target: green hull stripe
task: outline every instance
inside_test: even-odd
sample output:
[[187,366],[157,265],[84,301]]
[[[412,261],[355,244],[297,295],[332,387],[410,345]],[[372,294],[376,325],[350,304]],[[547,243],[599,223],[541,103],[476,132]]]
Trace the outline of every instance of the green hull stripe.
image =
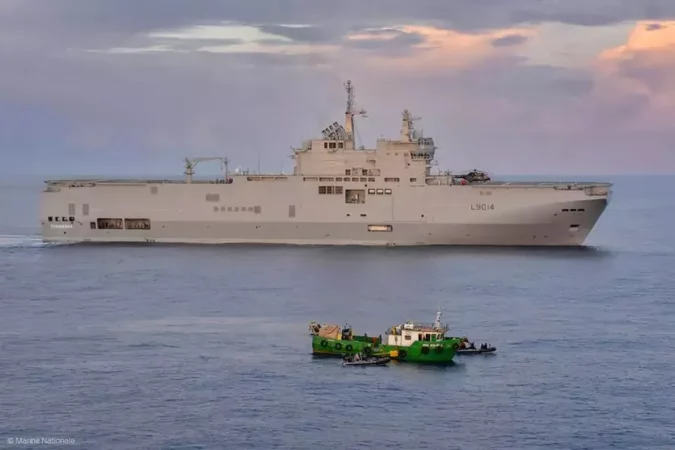
[[[460,339],[447,338],[441,341],[415,341],[409,346],[375,345],[372,341],[364,342],[361,340],[342,340],[313,336],[312,339],[312,347],[313,353],[339,356],[346,353],[365,352],[381,354],[388,356],[391,351],[398,351],[398,356],[392,356],[392,360],[420,363],[447,363],[452,361],[460,343]],[[351,346],[348,350],[347,346]]]

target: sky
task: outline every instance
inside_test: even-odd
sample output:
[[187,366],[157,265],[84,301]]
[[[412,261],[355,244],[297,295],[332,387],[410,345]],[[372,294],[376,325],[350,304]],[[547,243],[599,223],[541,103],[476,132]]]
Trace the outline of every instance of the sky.
[[476,168],[495,174],[576,174],[675,173],[675,1],[667,0],[309,0],[0,0],[0,134],[1,174],[181,174],[185,156],[228,156],[232,167],[292,172],[291,150],[311,138],[320,138],[322,129],[336,121],[343,123],[346,97],[343,82],[352,80],[358,107],[366,110],[368,117],[356,119],[358,144],[374,148],[377,137],[399,137],[401,113],[406,108],[420,118],[416,127],[436,140],[439,169],[461,171]]

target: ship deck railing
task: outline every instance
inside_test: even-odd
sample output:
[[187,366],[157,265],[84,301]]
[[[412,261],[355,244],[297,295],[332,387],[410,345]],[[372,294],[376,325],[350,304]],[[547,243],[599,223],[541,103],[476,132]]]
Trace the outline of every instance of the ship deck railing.
[[[432,323],[428,323],[411,321],[405,323],[401,325],[401,330],[416,331],[421,331],[438,332],[445,331],[449,329],[449,324],[440,324],[440,328],[436,328],[436,324]],[[404,327],[407,325],[412,325],[413,327],[412,329]]]
[[[530,187],[549,188],[560,190],[589,190],[589,195],[606,195],[613,184],[606,182],[553,181],[491,181],[484,182],[471,182],[464,186],[479,188],[483,187],[496,188],[526,188]],[[56,186],[79,187],[97,185],[107,185],[111,184],[122,185],[165,184],[224,184],[224,178],[213,177],[215,178],[194,179],[189,183],[184,179],[140,178],[136,179],[110,178],[103,178],[59,179],[45,180],[45,184],[49,186]],[[285,174],[281,173],[249,174],[228,174],[228,178],[240,179],[246,177],[247,181],[278,180],[307,176],[306,174]],[[426,176],[426,185],[459,185],[451,177],[443,175]],[[328,175],[323,176],[339,176],[334,174]]]
[[[145,178],[105,178],[57,179],[45,180],[44,183],[49,186],[58,186],[79,187],[97,185],[107,185],[111,184],[120,185],[170,184],[226,184],[224,175],[220,175],[209,178],[192,179],[189,183],[183,178],[179,179]],[[273,173],[267,174],[243,174],[228,174],[228,178],[239,179],[245,178],[249,181],[268,180],[278,180],[287,179],[293,176],[292,174]]]
[[[608,182],[601,182],[559,181],[499,181],[492,180],[488,181],[476,181],[467,183],[463,186],[472,187],[509,188],[527,188],[531,187],[548,188],[559,190],[583,190],[589,188],[611,188],[613,184]],[[425,180],[427,185],[459,185],[458,181],[453,181],[452,176],[440,175],[427,176]]]

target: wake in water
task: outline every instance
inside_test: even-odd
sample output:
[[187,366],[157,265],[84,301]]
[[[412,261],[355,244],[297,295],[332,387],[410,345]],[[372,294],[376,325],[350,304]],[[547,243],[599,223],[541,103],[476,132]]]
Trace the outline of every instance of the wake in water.
[[43,242],[42,238],[38,235],[0,235],[0,248],[24,248],[47,247],[58,245],[65,245],[60,243],[51,243]]

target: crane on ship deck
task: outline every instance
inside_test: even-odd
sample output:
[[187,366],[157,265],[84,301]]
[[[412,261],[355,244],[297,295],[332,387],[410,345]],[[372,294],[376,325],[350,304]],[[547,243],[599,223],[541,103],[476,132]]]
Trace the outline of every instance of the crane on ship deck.
[[189,158],[185,157],[185,169],[186,183],[192,183],[192,176],[195,174],[194,169],[199,162],[214,161],[221,161],[221,169],[224,174],[224,183],[231,183],[232,181],[228,176],[228,166],[229,162],[227,157],[201,157]]

